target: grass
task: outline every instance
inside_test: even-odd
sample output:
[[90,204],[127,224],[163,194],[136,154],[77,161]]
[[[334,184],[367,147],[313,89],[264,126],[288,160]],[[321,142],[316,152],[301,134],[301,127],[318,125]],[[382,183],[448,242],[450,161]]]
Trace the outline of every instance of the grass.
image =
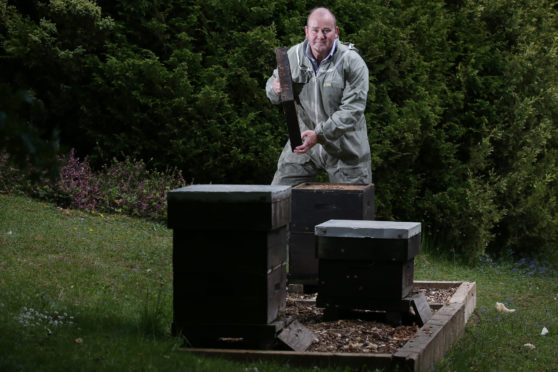
[[[51,205],[21,197],[0,195],[0,371],[35,370],[139,370],[236,371],[292,371],[297,369],[267,362],[235,363],[213,358],[202,358],[179,350],[182,340],[169,334],[172,320],[172,234],[164,225],[126,217],[59,209]],[[528,264],[523,265],[485,260],[474,268],[462,266],[452,260],[443,260],[427,252],[417,256],[415,278],[422,280],[464,280],[477,282],[478,306],[468,325],[465,334],[434,368],[445,371],[549,371],[558,369],[558,276],[555,271]],[[495,302],[502,302],[517,311],[510,314],[495,312]],[[523,347],[527,342],[535,345],[534,351]],[[539,336],[544,326],[550,331],[546,336]]]
[[[558,272],[535,261],[525,264],[508,262],[504,260],[495,262],[487,258],[474,267],[466,267],[458,264],[452,260],[435,259],[427,254],[420,254],[415,263],[415,278],[421,280],[442,280],[475,281],[477,285],[477,307],[468,324],[464,335],[452,348],[441,362],[436,364],[436,370],[449,371],[558,371]],[[515,309],[514,313],[504,313],[496,311],[496,302],[504,303],[508,309]],[[545,337],[540,335],[544,326],[550,331]],[[535,345],[534,351],[527,348],[525,344]]]

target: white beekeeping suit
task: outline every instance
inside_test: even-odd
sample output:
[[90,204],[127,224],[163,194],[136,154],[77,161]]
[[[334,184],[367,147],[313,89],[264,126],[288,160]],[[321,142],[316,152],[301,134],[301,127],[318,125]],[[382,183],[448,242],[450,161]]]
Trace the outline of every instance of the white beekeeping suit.
[[[308,55],[307,46],[308,40],[289,48],[288,54],[301,131],[315,130],[319,143],[304,154],[296,154],[291,151],[290,143],[286,144],[278,162],[278,169],[271,184],[295,185],[304,182],[312,181],[321,168],[328,172],[331,182],[340,183],[368,184],[372,182],[370,150],[364,113],[369,86],[368,69],[364,61],[352,44],[336,41],[331,55],[315,70]],[[272,103],[280,104],[280,96],[272,88],[273,80],[279,75],[276,68],[266,85],[266,93]]]

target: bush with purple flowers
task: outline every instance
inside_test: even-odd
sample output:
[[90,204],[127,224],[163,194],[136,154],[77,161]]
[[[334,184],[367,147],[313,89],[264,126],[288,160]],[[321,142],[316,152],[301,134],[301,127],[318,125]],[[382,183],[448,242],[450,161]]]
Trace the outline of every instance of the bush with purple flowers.
[[11,166],[9,154],[1,154],[0,159],[0,192],[22,193],[54,202],[61,207],[103,212],[113,212],[159,220],[166,218],[166,192],[172,189],[183,186],[185,182],[180,171],[173,169],[162,171],[148,169],[144,161],[127,158],[123,161],[115,159],[108,165],[103,166],[99,171],[93,171],[86,156],[82,161],[76,156],[73,149],[68,155],[59,158],[59,168],[58,177],[54,180],[43,178],[35,182],[30,182],[26,172]]
[[47,182],[42,188],[38,190],[40,196],[55,200],[61,206],[84,210],[95,210],[103,203],[103,196],[100,190],[100,182],[103,177],[95,174],[89,164],[87,156],[81,161],[76,157],[73,148],[68,156],[60,158],[59,176],[54,184]]
[[185,182],[180,171],[168,168],[164,171],[150,170],[142,160],[136,162],[127,157],[124,161],[113,160],[110,166],[105,166],[102,173],[104,177],[101,189],[103,196],[103,209],[113,212],[122,212],[132,216],[150,216],[154,218],[162,218],[166,216],[166,193],[170,190],[179,187],[184,186]]

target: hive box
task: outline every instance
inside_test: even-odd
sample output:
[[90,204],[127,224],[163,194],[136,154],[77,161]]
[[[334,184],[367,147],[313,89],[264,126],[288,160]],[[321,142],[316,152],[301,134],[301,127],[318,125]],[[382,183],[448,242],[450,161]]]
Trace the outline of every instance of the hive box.
[[174,322],[172,330],[195,338],[207,333],[217,336],[215,325],[235,326],[241,330],[241,324],[253,330],[255,325],[265,325],[275,321],[280,310],[285,307],[286,295],[286,258],[288,227],[290,221],[291,191],[290,186],[248,185],[193,185],[168,192],[168,226],[173,229]]
[[260,274],[251,272],[227,271],[216,272],[199,270],[198,272],[174,272],[175,289],[173,301],[174,307],[174,329],[180,329],[181,325],[206,324],[244,324],[248,325],[261,324],[269,324],[277,318],[279,311],[284,309],[286,305],[286,264],[282,264],[264,274]]
[[271,231],[233,231],[221,230],[209,231],[205,230],[199,231],[173,230],[173,270],[175,294],[174,298],[175,322],[179,320],[190,322],[194,319],[198,322],[211,323],[241,323],[266,324],[273,321],[277,316],[279,311],[285,307],[287,225]]
[[193,185],[171,191],[167,193],[168,207],[168,227],[174,229],[199,230],[260,230],[269,231],[289,224],[291,217],[291,186],[251,185],[212,185]]
[[370,220],[374,220],[374,184],[363,185],[343,184],[313,183],[304,183],[297,186],[292,189],[292,211],[291,232],[296,233],[309,233],[313,235],[315,226],[331,219]]
[[322,307],[369,308],[373,309],[383,303],[392,302],[396,303],[409,294],[413,287],[414,265],[414,258],[420,251],[421,224],[416,222],[367,221],[350,220],[331,220],[316,226],[315,231],[317,239],[317,254],[319,261],[319,289],[317,304]]
[[332,219],[374,220],[374,184],[361,185],[317,183],[304,183],[292,188],[292,221],[290,226],[289,251],[289,282],[311,285],[318,285],[318,260],[316,256],[314,229],[316,225]]

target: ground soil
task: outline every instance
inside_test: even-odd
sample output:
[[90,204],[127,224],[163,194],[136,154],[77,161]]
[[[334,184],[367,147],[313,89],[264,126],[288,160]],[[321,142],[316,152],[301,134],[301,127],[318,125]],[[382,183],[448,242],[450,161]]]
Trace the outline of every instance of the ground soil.
[[[382,353],[393,354],[414,336],[419,327],[415,325],[400,325],[387,322],[383,313],[366,310],[353,311],[340,319],[328,321],[324,319],[323,309],[315,307],[316,294],[299,294],[289,293],[287,297],[287,306],[285,315],[297,320],[314,333],[315,337],[313,342],[306,352],[344,352],[367,353]],[[456,288],[415,288],[414,291],[424,293],[433,312],[448,302],[451,297],[455,292]]]

